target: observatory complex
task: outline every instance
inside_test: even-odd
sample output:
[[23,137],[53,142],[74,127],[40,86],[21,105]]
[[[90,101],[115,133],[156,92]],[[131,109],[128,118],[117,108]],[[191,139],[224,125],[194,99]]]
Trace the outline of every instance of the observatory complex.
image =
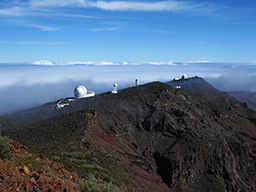
[[[189,77],[185,74],[184,74],[180,77],[182,78],[174,78],[173,81],[187,80],[188,78]],[[173,88],[180,89],[181,89],[181,86],[179,85],[178,85]],[[197,75],[196,76],[197,78]]]
[[63,108],[70,105],[70,103],[74,101],[79,99],[91,97],[95,96],[95,92],[92,91],[88,92],[87,93],[87,89],[84,86],[80,85],[78,86],[76,86],[74,90],[74,98],[67,98],[61,99],[57,102],[55,106],[53,106],[54,109],[58,109]]
[[[71,98],[67,98],[61,99],[58,101],[56,103],[53,107],[54,109],[58,109],[63,108],[70,105],[70,103],[76,100],[78,100],[84,98],[94,97],[95,96],[95,92],[91,91],[88,92],[86,88],[82,85],[78,85],[80,86],[76,86],[74,90],[74,97]],[[118,94],[118,84],[114,83],[116,84],[113,84],[114,88],[111,92],[113,93],[111,94]],[[189,79],[187,78],[189,77],[185,74],[180,77],[182,78],[175,78],[172,80],[176,81]],[[136,87],[139,86],[139,78],[136,78],[135,81],[135,85]],[[177,89],[181,89],[181,86],[178,85],[174,87]],[[197,78],[197,75],[196,76]]]
[[[114,83],[116,84],[113,84],[114,88],[111,92],[114,94],[117,94],[118,92],[118,88],[117,90],[118,84]],[[135,86],[138,87],[139,85],[139,78],[136,78],[135,81]]]
[[[80,99],[85,98],[93,97],[95,96],[95,92],[91,91],[88,92],[86,88],[82,85],[78,85],[80,86],[76,86],[74,90],[74,97],[65,98],[61,99],[58,101],[56,103],[53,107],[55,109],[60,109],[70,105],[70,103]],[[114,88],[111,92],[114,94],[117,94],[118,92],[118,88],[117,90],[118,84],[114,83],[116,84],[113,84]],[[139,86],[139,78],[136,78],[135,81],[135,86]]]
[[180,77],[182,78],[175,78],[172,80],[176,81],[188,79],[188,76],[185,74]]

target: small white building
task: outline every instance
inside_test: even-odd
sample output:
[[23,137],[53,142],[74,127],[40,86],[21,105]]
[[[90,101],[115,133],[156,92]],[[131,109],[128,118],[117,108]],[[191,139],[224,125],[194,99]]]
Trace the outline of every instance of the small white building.
[[56,104],[55,108],[59,108],[57,109],[63,108],[70,105],[68,104],[70,103],[64,103],[62,104]]
[[57,104],[52,107],[55,109],[60,109],[70,105],[70,103],[74,101],[74,99],[68,98],[63,98],[65,99],[61,99],[56,103]]
[[75,99],[78,99],[91,97],[95,96],[95,92],[92,91],[88,92],[87,91],[87,90],[84,86],[80,85],[76,87],[75,87],[74,91],[74,95]]

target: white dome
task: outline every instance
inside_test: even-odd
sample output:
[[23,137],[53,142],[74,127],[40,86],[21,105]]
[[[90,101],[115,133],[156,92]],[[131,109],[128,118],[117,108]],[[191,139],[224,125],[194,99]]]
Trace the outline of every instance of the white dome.
[[184,74],[183,76],[182,74],[182,79],[187,79],[188,78],[186,74]]
[[114,87],[118,87],[118,84],[114,83],[116,84],[113,84]]
[[74,95],[76,99],[77,99],[81,98],[86,97],[87,91],[87,90],[84,86],[81,85],[77,86],[74,90]]

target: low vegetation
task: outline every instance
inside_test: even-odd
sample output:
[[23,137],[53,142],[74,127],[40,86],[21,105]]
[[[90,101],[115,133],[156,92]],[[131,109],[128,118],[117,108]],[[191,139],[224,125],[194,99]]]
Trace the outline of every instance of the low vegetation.
[[48,158],[53,160],[64,165],[67,170],[78,173],[80,180],[79,184],[81,191],[92,192],[117,192],[121,191],[120,188],[123,182],[123,180],[127,180],[127,177],[120,170],[120,166],[117,159],[113,157],[107,157],[107,155],[103,153],[91,151],[72,151],[66,148],[66,152],[61,152],[65,149],[59,150],[49,150],[43,152]]
[[38,161],[35,155],[27,154],[23,154],[21,155],[17,155],[15,159],[15,160],[18,164],[19,165],[26,166],[30,168],[32,170],[37,172],[41,172],[43,171],[48,172],[48,171],[47,167],[45,163],[39,160]]
[[119,189],[120,188],[114,185],[110,182],[107,182],[103,180],[104,179],[98,177],[98,178],[93,175],[91,175],[88,181],[84,179],[80,180],[80,188],[82,192],[119,192],[123,191]]
[[10,157],[11,156],[11,152],[9,144],[9,138],[5,136],[5,137],[0,136],[0,158],[2,159],[6,159]]

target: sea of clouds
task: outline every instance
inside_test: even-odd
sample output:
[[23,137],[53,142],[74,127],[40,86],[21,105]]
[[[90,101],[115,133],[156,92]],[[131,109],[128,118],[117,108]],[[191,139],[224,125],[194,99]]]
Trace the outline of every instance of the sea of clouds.
[[239,90],[256,92],[256,64],[228,63],[213,63],[205,61],[201,62],[167,62],[131,63],[125,62],[121,63],[105,62],[71,62],[62,64],[58,63],[53,63],[49,61],[38,61],[31,64],[0,64],[0,115],[23,109],[37,106],[63,98],[73,96],[73,91],[76,85],[84,85],[90,91],[95,91],[97,94],[109,91],[113,89],[113,84],[117,82],[119,90],[134,85],[135,78],[139,78],[141,85],[153,81],[167,82],[186,73],[190,77],[197,75],[203,78],[217,88],[223,91],[228,91]]

